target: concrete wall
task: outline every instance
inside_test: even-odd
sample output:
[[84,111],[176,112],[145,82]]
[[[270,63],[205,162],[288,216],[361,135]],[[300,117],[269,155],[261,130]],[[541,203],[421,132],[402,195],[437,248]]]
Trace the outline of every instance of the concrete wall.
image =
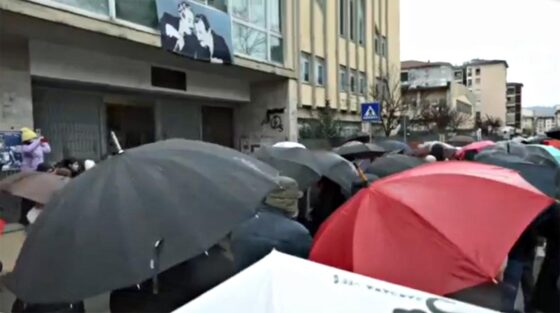
[[158,88],[151,85],[151,64],[148,60],[142,61],[71,47],[36,40],[30,42],[31,75],[39,77],[65,80],[148,91],[165,92],[178,95],[206,97],[231,101],[250,101],[250,95],[249,82],[239,79],[229,79],[222,76],[209,74],[182,69],[178,69],[186,72],[187,78],[187,90],[183,92]]
[[32,101],[31,86],[31,79],[29,71],[29,54],[28,43],[26,39],[20,37],[7,35],[0,32],[0,130],[19,129],[24,126],[33,127]]
[[283,80],[268,82],[256,83],[251,86],[251,102],[240,104],[237,110],[235,124],[239,147],[241,151],[251,153],[256,148],[261,145],[270,145],[282,141],[297,141],[297,103],[296,99],[297,83],[293,80]]
[[454,71],[451,66],[439,66],[437,67],[432,67],[412,69],[408,70],[408,85],[413,86],[441,86],[445,85],[450,81],[454,81],[453,75]]
[[[467,71],[471,68],[473,73],[472,80],[472,90],[480,99],[480,107],[475,108],[475,110],[481,113],[481,117],[484,119],[487,115],[492,117],[501,119],[502,123],[505,123],[506,119],[506,107],[507,99],[506,95],[507,91],[507,67],[503,64],[490,64],[488,65],[475,65],[467,67]],[[475,68],[480,68],[481,72],[480,76],[475,76]],[[476,83],[476,78],[480,78],[480,84]]]

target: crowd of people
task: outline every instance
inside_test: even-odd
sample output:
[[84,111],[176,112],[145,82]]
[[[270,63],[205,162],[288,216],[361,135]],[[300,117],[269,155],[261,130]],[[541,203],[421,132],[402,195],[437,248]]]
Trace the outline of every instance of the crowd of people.
[[[227,237],[204,253],[164,271],[158,275],[157,280],[149,279],[136,285],[112,291],[110,295],[110,312],[169,312],[183,305],[260,260],[274,249],[285,253],[303,258],[308,258],[314,237],[321,225],[338,208],[363,188],[367,188],[375,178],[360,171],[351,194],[345,193],[338,184],[324,177],[305,193],[301,192],[297,182],[289,177],[279,177],[277,188],[268,194],[255,217],[237,227]],[[466,289],[445,296],[485,307],[513,313],[519,285],[521,286],[525,305],[525,312],[555,312],[558,308],[558,270],[560,266],[558,241],[560,217],[557,208],[546,211],[525,230],[510,252],[496,281]],[[73,178],[94,166],[92,161],[81,162],[73,158],[64,159],[52,166],[44,161],[50,150],[49,142],[29,129],[23,129],[25,170],[48,172]],[[16,300],[13,306],[13,312],[85,312],[84,302],[68,304],[31,304]],[[415,157],[427,162],[444,162],[455,156],[455,148],[450,154],[449,146],[441,143],[431,143],[415,151]],[[22,224],[33,223],[41,208],[34,203],[27,203],[22,211]],[[533,274],[537,248],[542,246],[546,241],[546,254],[536,284]]]

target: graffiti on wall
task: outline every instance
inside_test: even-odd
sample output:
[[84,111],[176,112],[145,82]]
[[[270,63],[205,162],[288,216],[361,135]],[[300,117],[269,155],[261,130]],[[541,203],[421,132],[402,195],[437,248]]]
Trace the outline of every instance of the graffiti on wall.
[[261,123],[261,126],[268,125],[269,125],[271,129],[276,130],[279,132],[283,132],[284,131],[283,120],[282,116],[285,110],[284,108],[279,108],[281,109],[267,109],[265,117]]

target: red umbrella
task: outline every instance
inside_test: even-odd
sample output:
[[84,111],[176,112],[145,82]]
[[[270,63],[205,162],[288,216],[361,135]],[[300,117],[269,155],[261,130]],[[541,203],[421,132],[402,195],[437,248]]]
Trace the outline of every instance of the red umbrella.
[[530,222],[545,208],[555,202],[536,189],[515,172],[507,169],[470,162],[438,162],[413,169],[375,182],[369,188],[362,191],[334,213],[323,225],[316,237],[311,253],[310,259],[318,262],[372,277],[441,295],[451,293],[489,281],[497,276],[500,266],[514,243]]
[[495,142],[491,141],[479,141],[470,144],[463,147],[457,152],[456,157],[457,159],[462,160],[464,159],[466,152],[474,150],[474,151],[479,152],[483,149],[488,147],[491,146],[495,145]]

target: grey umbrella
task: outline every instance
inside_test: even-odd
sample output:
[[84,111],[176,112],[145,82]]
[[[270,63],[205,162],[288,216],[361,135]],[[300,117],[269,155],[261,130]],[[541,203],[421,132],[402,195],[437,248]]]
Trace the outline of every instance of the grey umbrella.
[[107,291],[139,283],[177,264],[202,253],[219,241],[237,225],[253,217],[257,207],[269,191],[275,188],[277,171],[261,162],[234,150],[208,143],[175,139],[147,145],[126,151],[105,161],[72,181],[45,206],[44,212],[32,226],[12,274],[7,277],[7,287],[23,300],[32,303],[74,302]]
[[279,170],[280,174],[284,176],[290,177],[297,181],[299,186],[300,190],[305,190],[320,179],[322,175],[321,170],[313,154],[310,150],[302,148],[289,148],[264,146],[257,151],[255,155],[258,159],[266,163]]
[[381,178],[405,171],[421,165],[425,163],[424,160],[415,157],[404,155],[396,154],[392,154],[377,159],[370,165],[366,171],[366,173],[374,174]]
[[314,151],[313,153],[319,166],[320,166],[322,175],[323,176],[331,180],[340,186],[347,193],[351,193],[353,183],[359,178],[358,173],[353,164],[335,153],[324,151]]
[[357,141],[351,141],[333,150],[336,153],[340,155],[349,160],[364,159],[374,158],[383,155],[386,151],[384,148],[372,143],[364,143]]

